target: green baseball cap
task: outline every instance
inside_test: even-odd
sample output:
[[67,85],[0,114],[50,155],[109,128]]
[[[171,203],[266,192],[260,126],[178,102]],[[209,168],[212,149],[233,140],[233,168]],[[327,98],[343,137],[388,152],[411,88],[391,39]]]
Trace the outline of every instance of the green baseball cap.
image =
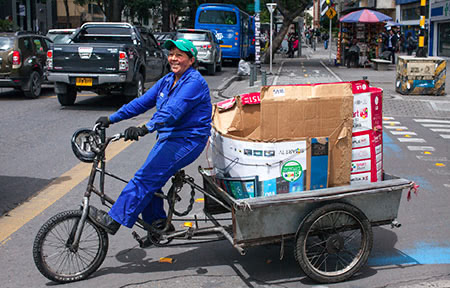
[[178,49],[182,51],[191,53],[195,59],[196,59],[198,52],[196,48],[191,41],[190,41],[186,39],[182,38],[175,41],[173,40],[168,40],[164,43],[163,47],[169,50],[173,48],[174,46],[178,48]]

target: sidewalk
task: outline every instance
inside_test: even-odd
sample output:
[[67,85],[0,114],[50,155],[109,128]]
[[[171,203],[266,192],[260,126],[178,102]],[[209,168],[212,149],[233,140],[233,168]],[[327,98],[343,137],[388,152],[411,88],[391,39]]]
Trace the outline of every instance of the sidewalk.
[[[376,71],[370,67],[362,68],[349,68],[334,65],[335,52],[335,48],[332,48],[332,66],[329,60],[329,50],[325,50],[319,43],[315,51],[309,47],[302,47],[302,58],[286,58],[282,55],[276,53],[273,62],[272,69],[273,75],[267,75],[267,85],[279,85],[300,84],[323,83],[331,82],[360,80],[366,76],[372,86],[382,88],[384,92],[384,106],[383,104],[384,115],[395,116],[429,117],[436,118],[450,118],[450,77],[446,77],[446,89],[447,95],[443,96],[417,95],[401,95],[395,91],[396,66],[391,64],[388,71]],[[254,86],[250,88],[248,76],[239,78],[235,77],[222,89],[220,89],[219,96],[223,99],[246,93],[261,91],[261,74],[259,74]],[[261,64],[261,71],[270,71],[269,64]]]

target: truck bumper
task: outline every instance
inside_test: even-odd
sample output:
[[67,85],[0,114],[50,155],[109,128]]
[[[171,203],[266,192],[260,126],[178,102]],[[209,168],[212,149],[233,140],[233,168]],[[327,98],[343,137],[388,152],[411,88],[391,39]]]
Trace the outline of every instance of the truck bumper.
[[126,82],[127,78],[127,74],[100,74],[78,73],[62,73],[48,72],[48,82],[59,82],[69,84],[75,84],[75,78],[93,78],[93,85],[100,85],[108,83],[119,83]]

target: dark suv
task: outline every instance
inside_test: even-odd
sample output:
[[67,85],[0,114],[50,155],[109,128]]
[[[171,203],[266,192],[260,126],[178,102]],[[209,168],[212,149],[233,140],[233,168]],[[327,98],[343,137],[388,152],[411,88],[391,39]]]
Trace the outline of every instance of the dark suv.
[[47,51],[50,44],[51,40],[44,36],[22,31],[20,32],[8,32],[0,33],[0,87],[10,87],[24,92],[25,96],[29,98],[35,98],[39,97],[44,76],[46,61]]

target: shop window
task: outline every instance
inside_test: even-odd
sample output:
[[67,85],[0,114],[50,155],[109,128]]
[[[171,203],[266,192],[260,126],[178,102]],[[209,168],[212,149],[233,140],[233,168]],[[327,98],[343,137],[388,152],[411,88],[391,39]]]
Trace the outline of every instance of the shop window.
[[[401,19],[402,21],[415,20],[419,20],[420,18],[420,1],[415,3],[401,5]],[[429,7],[428,2],[425,8],[425,14],[426,18],[428,18],[429,12]]]
[[439,36],[438,43],[438,56],[443,56],[450,57],[450,22],[446,22],[448,23],[443,23],[439,24]]

